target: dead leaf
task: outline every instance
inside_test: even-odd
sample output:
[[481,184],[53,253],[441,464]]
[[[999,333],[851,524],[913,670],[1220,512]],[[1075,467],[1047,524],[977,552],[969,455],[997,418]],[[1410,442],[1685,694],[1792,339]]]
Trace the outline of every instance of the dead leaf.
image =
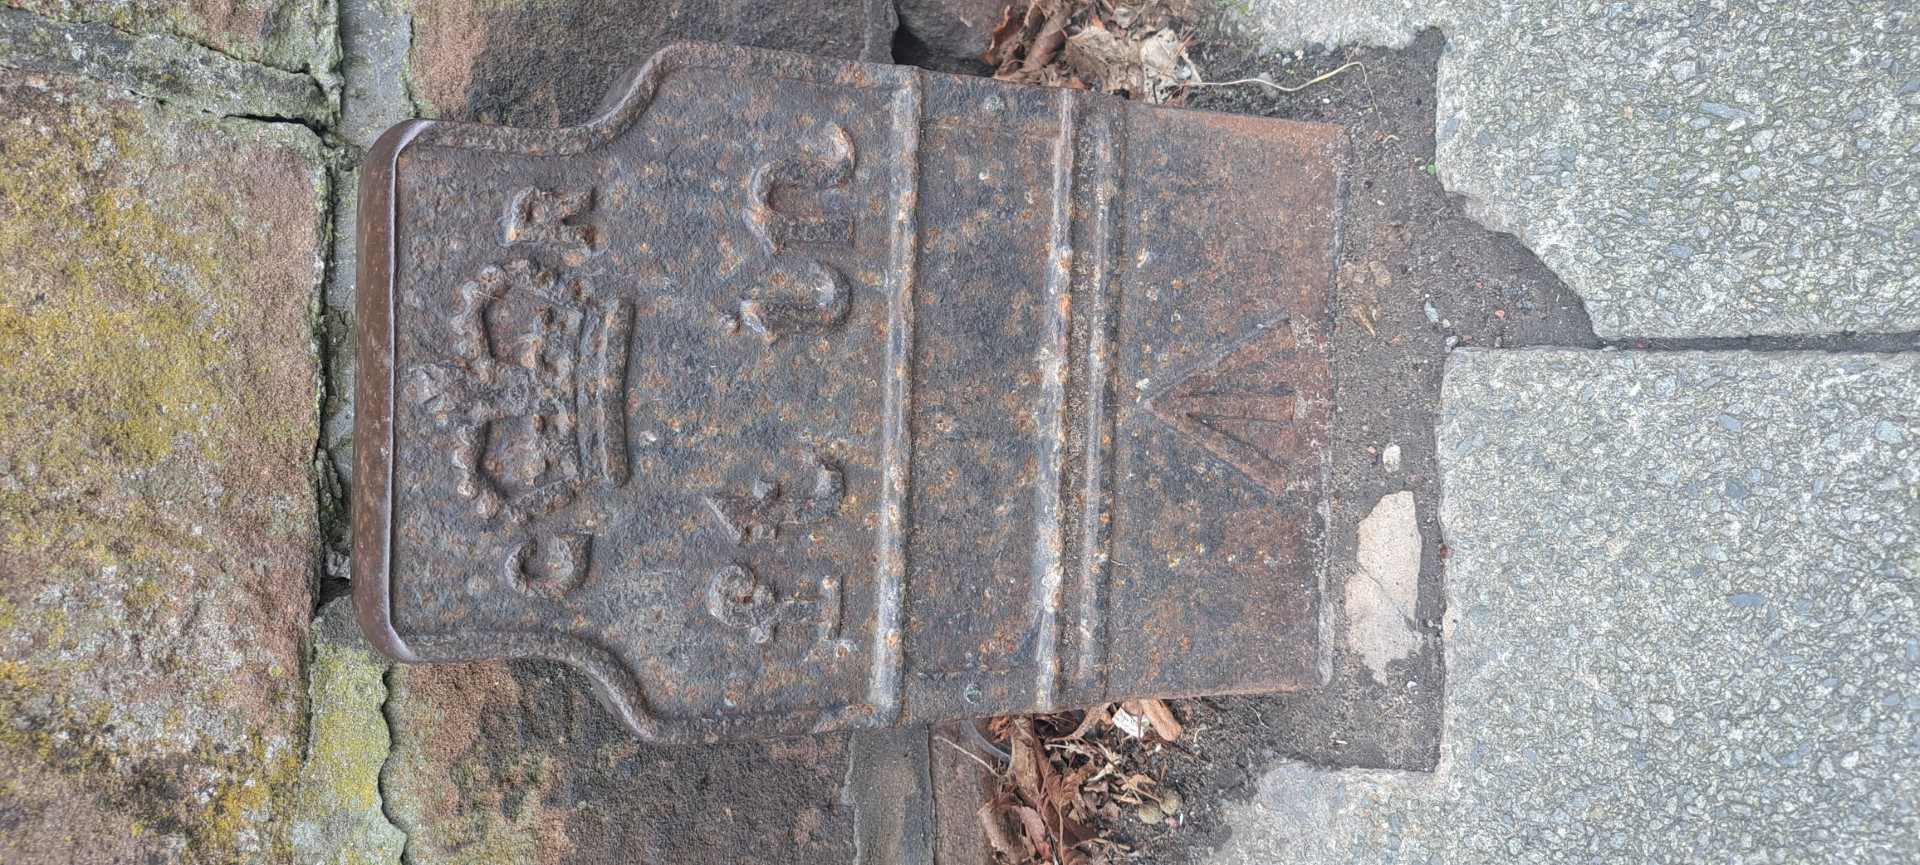
[[989,844],[997,853],[1007,857],[1007,861],[1021,865],[1032,862],[1032,858],[1026,852],[1021,845],[1017,844],[1009,833],[998,801],[989,801],[975,813]]
[[1010,771],[1016,790],[1024,800],[1031,804],[1036,804],[1041,801],[1042,774],[1043,767],[1050,768],[1050,764],[1037,746],[1031,719],[1022,717],[1014,719],[1008,728],[1009,735]]
[[981,59],[990,65],[997,67],[1005,63],[1010,57],[1013,50],[1019,45],[1017,37],[1024,25],[1025,13],[1010,3],[1005,10],[1001,21],[991,30],[989,46]]
[[1107,723],[1111,717],[1111,704],[1103,704],[1087,710],[1080,724],[1065,738],[1077,740],[1085,739],[1088,734],[1098,730],[1101,725]]
[[[1141,806],[1151,806],[1171,816],[1180,809],[1163,807],[1171,792],[1142,770],[1149,755],[1169,752],[1153,743],[1184,735],[1179,716],[1162,700],[1143,700],[1094,706],[1084,711],[994,718],[982,725],[1007,751],[1006,765],[998,774],[998,789],[991,808],[983,810],[979,818],[998,859],[1005,865],[1107,865],[1120,860],[1127,849],[1101,834],[1131,822]],[[1155,735],[1140,745],[1122,740],[1126,734],[1140,739],[1150,729]]]
[[[1040,23],[1038,30],[1026,52],[1022,65],[1024,69],[1031,72],[1039,70],[1053,63],[1066,43],[1067,12],[1062,8],[1057,16],[1049,16]],[[1054,4],[1064,8],[1064,3]]]
[[1156,103],[1162,102],[1176,90],[1193,80],[1200,80],[1196,70],[1191,70],[1191,63],[1184,63],[1187,41],[1172,29],[1154,31],[1141,41],[1139,48],[1140,65],[1143,70],[1140,93],[1135,97]]
[[1052,846],[1047,828],[1038,811],[1027,806],[1015,806],[1011,812],[1022,825],[1026,838],[1033,845],[1042,861],[1052,860]]
[[1100,82],[1102,92],[1127,95],[1137,88],[1140,77],[1140,65],[1137,44],[1095,23],[1090,23],[1087,27],[1067,39],[1063,60],[1078,75],[1092,81]]
[[1124,790],[1137,796],[1144,796],[1158,801],[1158,797],[1149,792],[1145,788],[1158,785],[1157,781],[1151,777],[1144,774],[1135,773],[1129,776],[1124,780],[1122,786]]
[[1171,742],[1178,740],[1183,731],[1183,727],[1170,709],[1163,701],[1157,699],[1141,700],[1139,704],[1146,719],[1155,733],[1164,741]]

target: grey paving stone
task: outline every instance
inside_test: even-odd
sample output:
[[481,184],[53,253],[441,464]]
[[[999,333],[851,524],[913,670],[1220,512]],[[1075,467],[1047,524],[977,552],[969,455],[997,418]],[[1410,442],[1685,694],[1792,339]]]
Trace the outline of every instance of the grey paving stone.
[[1452,551],[1449,574],[1447,736],[1436,774],[1325,773],[1290,765],[1263,778],[1257,798],[1234,813],[1234,838],[1213,862],[1910,862],[1920,855],[1920,373],[1920,353],[1877,355],[1531,351],[1455,354],[1447,370],[1441,438],[1444,530]]
[[1544,0],[1465,0],[1419,5],[1399,0],[1254,0],[1245,21],[1277,46],[1346,39],[1389,44],[1404,42],[1419,27],[1440,25],[1450,41],[1439,75],[1436,167],[1447,188],[1464,194],[1476,219],[1521,237],[1585,299],[1601,337],[1724,337],[1853,332],[1902,332],[1920,329],[1920,13],[1900,0],[1839,4],[1809,0],[1563,4]]
[[190,0],[0,0],[0,6],[12,7],[66,23],[104,25],[125,34],[162,36],[195,43],[238,61],[263,64],[277,69],[325,75],[337,58],[335,38],[336,3],[332,0]]

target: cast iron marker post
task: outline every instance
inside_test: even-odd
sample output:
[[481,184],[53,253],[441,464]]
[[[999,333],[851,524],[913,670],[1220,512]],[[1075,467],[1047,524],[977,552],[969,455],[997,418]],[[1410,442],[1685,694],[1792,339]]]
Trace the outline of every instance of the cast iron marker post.
[[1131,697],[1297,690],[1320,682],[1331,309],[1346,138],[1334,127],[1143,106],[1104,96],[742,48],[688,44],[668,47],[616,87],[592,123],[548,131],[416,120],[391,129],[370,152],[361,194],[353,592],[363,628],[381,650],[402,662],[545,656],[580,666],[616,716],[648,740],[706,742],[1054,709]]

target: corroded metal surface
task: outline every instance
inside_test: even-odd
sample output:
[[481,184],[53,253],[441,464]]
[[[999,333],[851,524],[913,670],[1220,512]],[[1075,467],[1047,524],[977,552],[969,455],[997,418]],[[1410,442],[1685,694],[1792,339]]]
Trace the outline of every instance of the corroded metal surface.
[[550,656],[586,669],[612,710],[642,736],[663,741],[716,741],[1064,707],[1124,697],[1302,689],[1318,682],[1327,426],[1332,400],[1326,348],[1344,136],[1331,127],[1147,107],[1087,94],[715,45],[667,48],[612,91],[602,116],[583,127],[534,131],[415,120],[389,131],[370,155],[362,192],[355,554],[355,602],[371,639],[400,661]]

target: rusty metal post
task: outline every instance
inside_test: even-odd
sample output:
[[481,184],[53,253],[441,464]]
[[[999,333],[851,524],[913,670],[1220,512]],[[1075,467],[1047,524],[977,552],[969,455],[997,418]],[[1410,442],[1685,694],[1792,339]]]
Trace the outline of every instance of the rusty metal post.
[[370,152],[361,197],[354,583],[361,623],[379,648],[402,662],[548,656],[582,667],[621,720],[650,740],[704,742],[1050,709],[1130,697],[1302,689],[1318,683],[1331,382],[1327,350],[1345,138],[1332,127],[1150,107],[1090,94],[710,44],[666,48],[613,90],[600,117],[583,127],[532,131],[417,120],[391,129]]

